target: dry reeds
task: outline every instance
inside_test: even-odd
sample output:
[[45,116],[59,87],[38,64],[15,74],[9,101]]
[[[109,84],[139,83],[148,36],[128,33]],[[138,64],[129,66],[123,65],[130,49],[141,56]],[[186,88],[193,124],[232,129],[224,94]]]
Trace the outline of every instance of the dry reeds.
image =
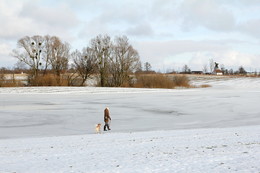
[[55,75],[51,74],[46,74],[48,75],[38,76],[37,78],[31,79],[29,83],[31,84],[29,85],[36,86],[68,86],[69,83],[67,79],[65,79],[60,76]]
[[203,88],[207,88],[212,86],[208,84],[207,84],[203,84],[198,87]]
[[189,80],[186,76],[176,76],[170,77],[163,74],[154,74],[150,75],[137,75],[136,77],[136,81],[134,85],[134,87],[141,88],[165,88],[169,89],[177,87],[186,87],[186,88],[190,87]]

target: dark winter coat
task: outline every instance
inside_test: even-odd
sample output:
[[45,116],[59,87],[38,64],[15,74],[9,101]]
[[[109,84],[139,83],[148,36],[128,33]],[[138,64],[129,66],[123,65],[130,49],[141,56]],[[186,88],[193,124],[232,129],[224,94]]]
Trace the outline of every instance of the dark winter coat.
[[109,114],[109,110],[107,107],[104,111],[104,122],[107,123],[111,120],[110,113]]

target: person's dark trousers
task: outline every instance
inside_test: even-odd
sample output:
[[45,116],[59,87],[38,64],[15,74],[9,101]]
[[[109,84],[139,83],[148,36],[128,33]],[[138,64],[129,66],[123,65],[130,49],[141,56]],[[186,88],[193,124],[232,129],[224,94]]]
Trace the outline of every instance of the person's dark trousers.
[[104,131],[108,131],[106,129],[110,130],[109,124],[106,123],[104,126]]

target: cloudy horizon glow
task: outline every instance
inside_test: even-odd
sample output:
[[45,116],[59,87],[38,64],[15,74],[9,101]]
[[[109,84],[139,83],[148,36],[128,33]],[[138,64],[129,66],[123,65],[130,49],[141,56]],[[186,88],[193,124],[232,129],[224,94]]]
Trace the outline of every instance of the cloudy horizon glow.
[[178,0],[174,1],[168,0],[145,0],[141,1],[131,0],[120,1],[116,0],[104,1],[106,0],[58,0],[54,1],[50,0],[0,0],[0,67],[7,67],[12,68],[17,61],[11,54],[12,50],[16,48],[16,44],[19,39],[25,36],[42,35],[54,35],[71,44],[72,50],[79,49],[88,46],[90,40],[100,34],[107,34],[112,37],[119,35],[126,35],[135,49],[139,52],[141,61],[151,63],[153,70],[164,72],[171,69],[180,70],[186,64],[193,70],[201,70],[212,59],[228,69],[232,68],[236,71],[241,64],[248,71],[260,71],[260,0],[238,0],[234,1],[216,0]]

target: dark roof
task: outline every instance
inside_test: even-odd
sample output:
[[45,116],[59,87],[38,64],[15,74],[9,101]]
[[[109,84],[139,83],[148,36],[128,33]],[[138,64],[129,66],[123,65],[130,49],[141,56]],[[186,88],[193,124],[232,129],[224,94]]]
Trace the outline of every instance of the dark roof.
[[218,73],[222,73],[222,70],[218,69],[216,69],[215,72]]

